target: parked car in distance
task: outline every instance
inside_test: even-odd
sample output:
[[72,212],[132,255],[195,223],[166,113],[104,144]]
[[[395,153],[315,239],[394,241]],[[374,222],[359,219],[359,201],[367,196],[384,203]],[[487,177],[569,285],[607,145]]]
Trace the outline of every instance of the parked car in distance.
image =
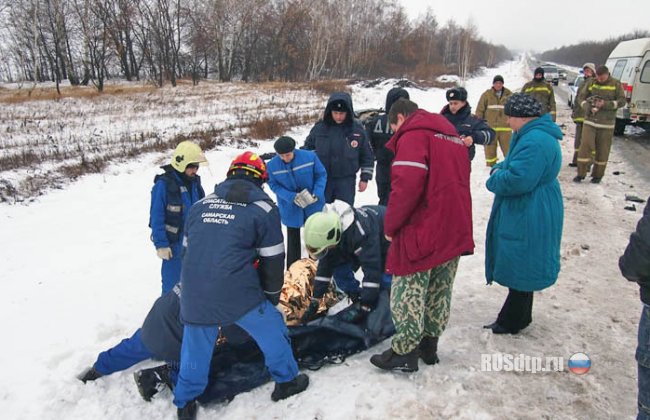
[[567,71],[563,70],[559,70],[558,74],[560,79],[565,80],[567,79]]
[[569,83],[568,106],[573,108],[573,104],[576,98],[579,87],[581,86],[584,81],[584,75],[581,74],[576,77],[574,81]]
[[558,68],[554,65],[550,64],[546,64],[541,66],[544,70],[544,76],[546,81],[556,86],[559,84],[559,73]]

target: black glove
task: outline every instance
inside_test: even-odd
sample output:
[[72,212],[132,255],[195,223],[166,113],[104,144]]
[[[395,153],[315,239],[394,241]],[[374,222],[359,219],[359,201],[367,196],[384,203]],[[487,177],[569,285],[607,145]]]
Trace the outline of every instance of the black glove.
[[359,302],[353,304],[342,313],[340,319],[346,322],[355,324],[363,322],[367,316],[372,310],[372,308],[361,303]]
[[319,308],[320,302],[318,299],[311,299],[309,306],[308,306],[303,315],[301,319],[301,323],[307,323],[311,321],[312,320],[317,318],[317,313]]

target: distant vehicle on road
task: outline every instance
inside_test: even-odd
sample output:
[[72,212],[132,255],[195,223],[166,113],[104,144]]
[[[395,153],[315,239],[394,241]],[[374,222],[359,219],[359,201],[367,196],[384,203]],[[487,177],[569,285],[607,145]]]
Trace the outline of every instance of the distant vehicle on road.
[[577,96],[577,93],[579,88],[584,82],[584,75],[581,74],[576,77],[574,81],[569,83],[568,106],[573,108],[573,104]]
[[567,78],[567,71],[563,70],[559,70],[559,78],[563,80],[566,80]]
[[544,70],[544,76],[546,81],[556,86],[559,84],[559,71],[557,67],[557,66],[550,64],[545,64],[541,66]]
[[650,131],[650,38],[640,38],[633,40],[620,42],[609,55],[605,65],[610,69],[612,77],[620,81],[624,90],[627,103],[625,107],[618,109],[615,130],[615,134],[619,135],[623,134],[626,124],[634,124]]

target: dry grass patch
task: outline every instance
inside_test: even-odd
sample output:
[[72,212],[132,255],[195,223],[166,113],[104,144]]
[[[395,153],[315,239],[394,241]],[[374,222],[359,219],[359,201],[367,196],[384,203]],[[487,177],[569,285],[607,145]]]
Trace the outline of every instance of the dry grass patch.
[[61,94],[57,93],[56,87],[24,87],[17,89],[0,89],[0,103],[21,103],[29,101],[35,101],[58,100],[64,98],[86,98],[90,99],[104,95],[119,95],[130,94],[151,93],[158,89],[151,85],[127,84],[118,84],[116,85],[106,85],[103,92],[98,92],[96,88],[89,86],[70,86],[60,87]]

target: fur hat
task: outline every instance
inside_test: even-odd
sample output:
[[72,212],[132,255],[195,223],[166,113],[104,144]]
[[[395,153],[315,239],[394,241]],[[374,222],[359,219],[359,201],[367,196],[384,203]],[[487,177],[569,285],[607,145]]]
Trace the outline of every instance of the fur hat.
[[493,79],[493,84],[497,82],[505,83],[504,82],[504,78],[500,75],[495,75]]
[[331,103],[331,109],[332,111],[343,112],[347,112],[349,111],[346,103],[342,100],[337,100]]
[[274,146],[275,151],[279,154],[285,154],[291,152],[295,149],[296,142],[293,138],[286,136],[281,136],[275,141]]
[[447,101],[455,100],[466,101],[467,99],[467,94],[468,94],[465,88],[461,87],[454,87],[456,88],[449,89],[446,93],[446,97]]
[[505,115],[512,117],[519,117],[523,118],[530,117],[537,117],[542,115],[542,105],[535,99],[533,97],[526,94],[516,93],[509,97],[505,105],[504,110]]

